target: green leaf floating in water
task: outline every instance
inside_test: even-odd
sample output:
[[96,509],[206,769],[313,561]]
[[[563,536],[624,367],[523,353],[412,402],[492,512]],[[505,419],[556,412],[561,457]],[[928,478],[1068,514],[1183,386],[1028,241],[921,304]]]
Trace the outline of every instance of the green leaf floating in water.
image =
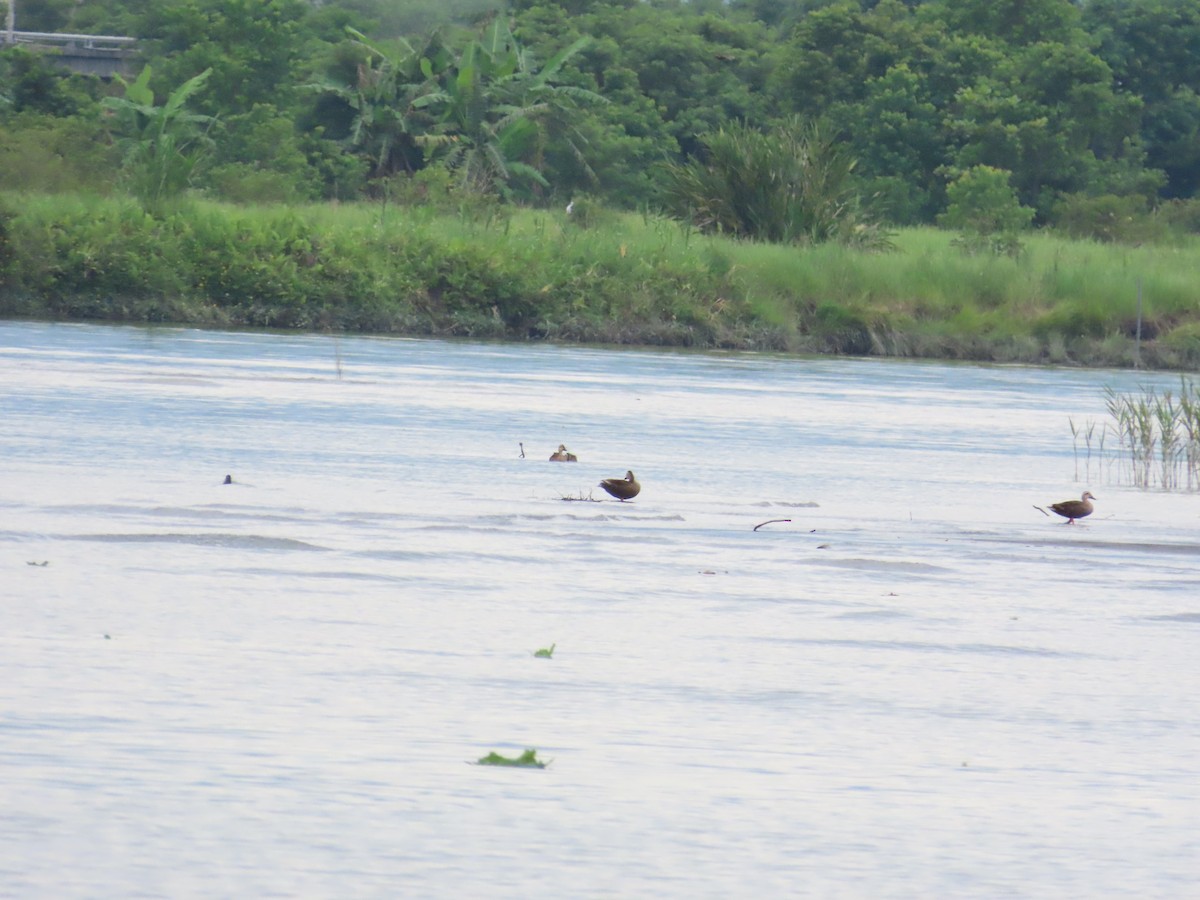
[[519,757],[506,757],[494,751],[476,761],[478,765],[544,768],[550,763],[537,760],[537,749],[527,749]]
[[533,656],[537,658],[552,658],[556,644],[552,643],[549,648],[542,648],[533,652]]

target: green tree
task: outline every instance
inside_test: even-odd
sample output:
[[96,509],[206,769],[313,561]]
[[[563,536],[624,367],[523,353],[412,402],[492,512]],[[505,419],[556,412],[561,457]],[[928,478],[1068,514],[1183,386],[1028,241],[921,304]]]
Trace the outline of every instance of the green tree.
[[1141,135],[1146,150],[1147,166],[1162,170],[1168,179],[1164,192],[1167,197],[1193,197],[1200,191],[1200,68],[1195,64],[1200,47],[1200,0],[1088,0],[1083,23],[1096,42],[1098,55],[1112,68],[1114,81],[1125,92],[1140,99],[1144,107],[1141,116]]
[[373,177],[385,177],[400,171],[413,172],[424,164],[424,148],[432,143],[430,132],[435,122],[427,108],[438,92],[437,79],[450,67],[452,56],[435,33],[418,52],[403,38],[386,47],[373,43],[358,30],[348,30],[365,54],[355,69],[352,83],[331,76],[313,86],[337,97],[353,111],[345,141],[352,149],[370,159]]
[[589,43],[582,37],[550,59],[540,70],[513,35],[507,20],[499,16],[486,29],[482,38],[470,41],[442,80],[442,90],[429,96],[426,102],[440,120],[433,131],[441,138],[438,148],[441,162],[457,173],[462,187],[475,194],[510,193],[521,183],[550,187],[538,166],[544,148],[545,123],[581,103],[599,102],[601,98],[588,90],[555,83],[562,64]]
[[1018,235],[1030,226],[1034,215],[1034,209],[1020,205],[1016,192],[1010,184],[1010,172],[987,166],[975,166],[962,173],[947,189],[948,206],[938,219],[940,226],[961,231],[958,244],[969,252],[989,251],[1000,254],[1019,255],[1023,250]]
[[105,98],[103,105],[114,114],[118,141],[124,155],[124,169],[130,190],[148,210],[158,211],[182,194],[190,184],[197,167],[211,147],[208,131],[217,122],[213,116],[188,112],[184,104],[203,87],[211,74],[207,70],[193,77],[173,91],[162,105],[155,105],[153,92],[149,88],[151,69],[147,65],[133,83],[123,83],[126,96]]
[[211,69],[209,90],[196,100],[197,112],[225,117],[248,112],[261,103],[291,109],[301,82],[296,71],[299,59],[306,50],[306,33],[301,25],[310,7],[302,0],[169,0],[163,3],[148,3],[130,21],[130,26],[139,37],[143,54],[154,62],[156,90],[164,94],[170,85],[179,85],[202,70]]

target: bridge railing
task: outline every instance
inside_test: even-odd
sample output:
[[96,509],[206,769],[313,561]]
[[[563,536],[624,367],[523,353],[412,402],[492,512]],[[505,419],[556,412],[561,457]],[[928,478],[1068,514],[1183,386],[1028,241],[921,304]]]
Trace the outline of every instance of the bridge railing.
[[136,38],[120,36],[27,32],[0,30],[0,44],[12,43],[16,44],[25,43],[46,46],[58,46],[68,49],[79,49],[103,51],[131,50],[136,43]]

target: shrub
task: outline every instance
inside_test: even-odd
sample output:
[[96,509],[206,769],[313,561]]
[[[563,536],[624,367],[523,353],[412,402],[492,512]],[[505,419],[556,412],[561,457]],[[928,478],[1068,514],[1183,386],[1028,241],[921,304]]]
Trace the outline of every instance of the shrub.
[[1029,227],[1035,214],[1032,208],[1022,206],[1009,182],[1010,175],[1008,171],[986,166],[974,166],[961,174],[947,189],[948,208],[937,218],[940,226],[962,232],[955,243],[969,253],[990,252],[1000,255],[1017,256],[1024,250],[1018,235]]
[[775,243],[808,244],[836,242],[865,247],[890,248],[889,235],[861,211],[858,197],[853,193],[850,177],[856,163],[840,145],[817,125],[794,121],[767,135],[741,124],[706,135],[703,140],[706,152],[705,159],[667,167],[664,199],[672,213],[703,231]]
[[1145,198],[1138,196],[1125,196],[1105,195],[1093,197],[1076,194],[1063,197],[1053,210],[1052,224],[1074,238],[1096,240],[1109,243],[1139,244],[1160,240],[1166,233],[1166,223],[1151,216]]

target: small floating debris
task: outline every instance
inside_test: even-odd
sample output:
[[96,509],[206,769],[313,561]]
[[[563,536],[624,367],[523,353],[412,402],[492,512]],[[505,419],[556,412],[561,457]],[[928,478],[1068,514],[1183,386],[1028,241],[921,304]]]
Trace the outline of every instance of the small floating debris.
[[39,562],[35,561],[27,561],[27,565],[32,566],[41,567],[45,567],[49,565],[49,560]]
[[542,761],[537,759],[537,749],[526,749],[519,757],[506,757],[494,751],[478,760],[477,765],[537,768],[544,769],[549,765],[551,761]]
[[557,644],[552,643],[549,648],[542,648],[535,651],[531,654],[536,658],[544,658],[548,659],[553,657],[553,653]]
[[560,498],[562,501],[575,502],[603,502],[593,497],[591,491],[585,497],[581,490],[577,496],[564,495]]

